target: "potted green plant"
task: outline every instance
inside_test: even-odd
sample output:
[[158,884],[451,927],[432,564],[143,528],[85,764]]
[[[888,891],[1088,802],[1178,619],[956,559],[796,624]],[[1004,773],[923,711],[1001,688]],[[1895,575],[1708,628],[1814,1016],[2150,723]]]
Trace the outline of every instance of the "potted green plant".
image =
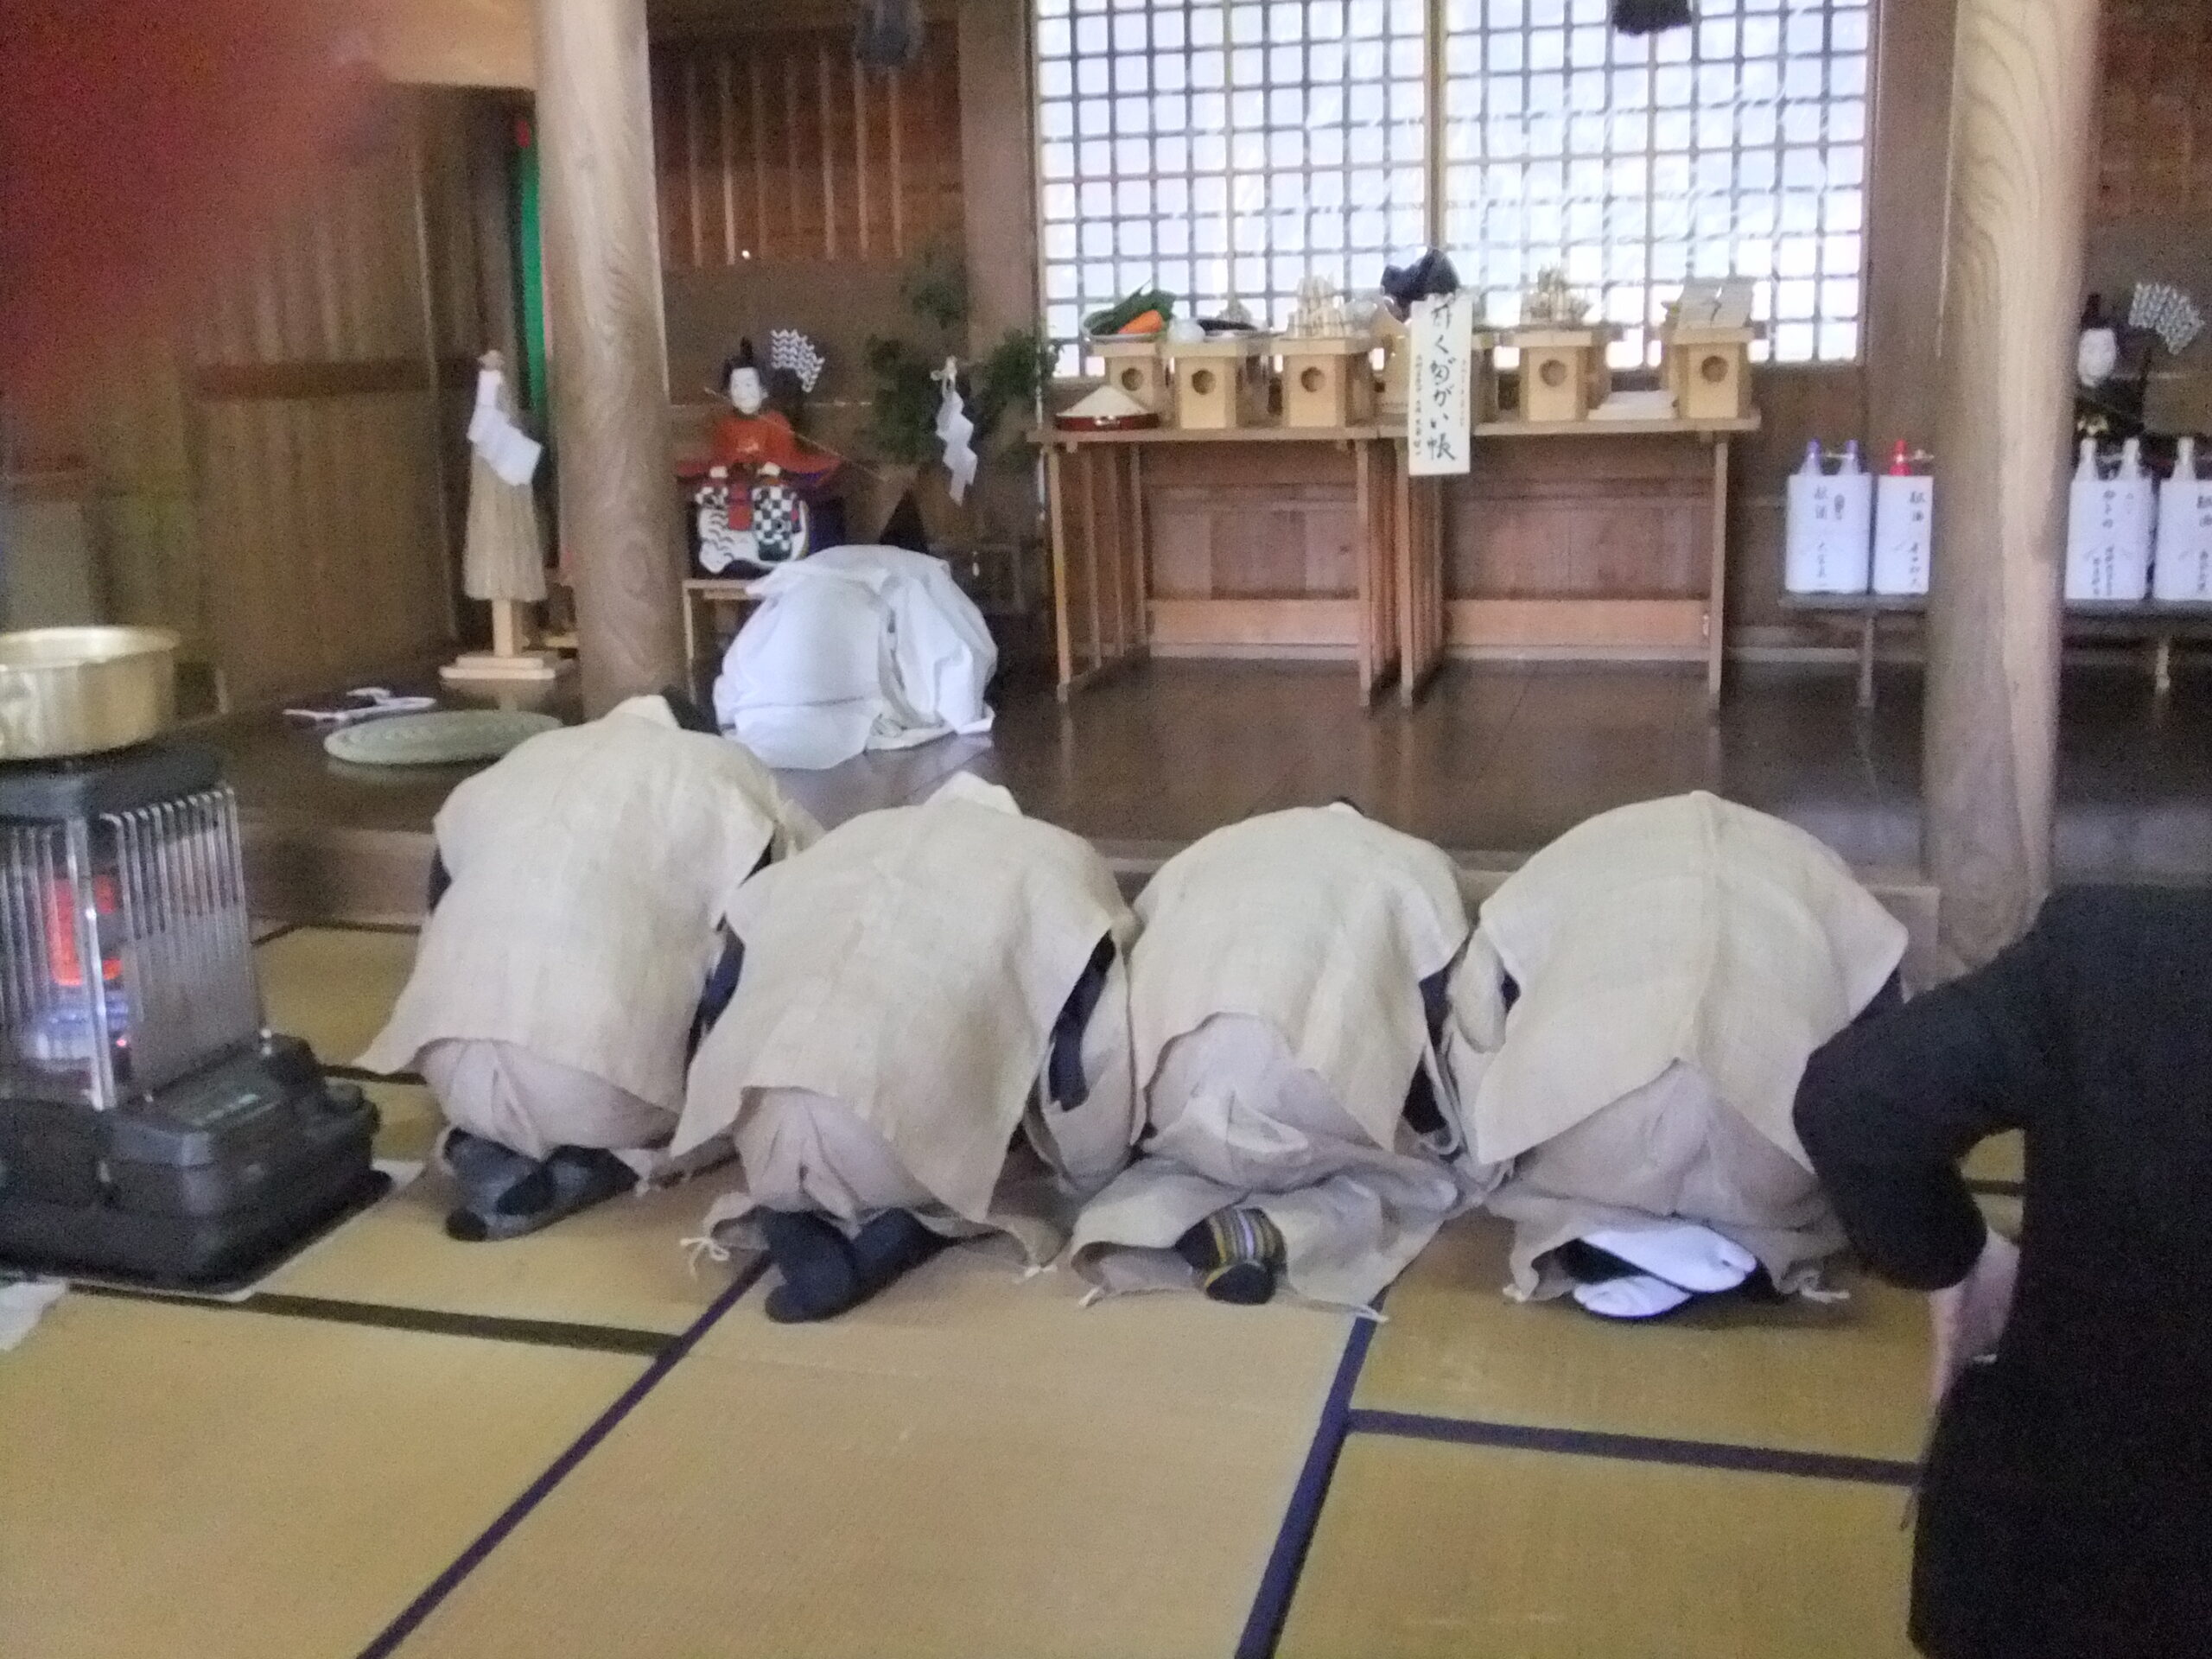
[[962,505],[950,499],[935,423],[942,391],[937,378],[948,357],[962,359],[957,381],[975,429],[974,445],[986,468],[1020,467],[1028,452],[1018,435],[1049,372],[1050,354],[1038,329],[1012,329],[978,358],[965,353],[969,308],[964,271],[950,256],[935,251],[915,261],[901,284],[901,297],[917,325],[911,334],[871,336],[864,358],[871,379],[870,415],[861,435],[869,460],[886,474],[893,493],[912,487],[932,541],[957,545],[974,539],[974,493]]

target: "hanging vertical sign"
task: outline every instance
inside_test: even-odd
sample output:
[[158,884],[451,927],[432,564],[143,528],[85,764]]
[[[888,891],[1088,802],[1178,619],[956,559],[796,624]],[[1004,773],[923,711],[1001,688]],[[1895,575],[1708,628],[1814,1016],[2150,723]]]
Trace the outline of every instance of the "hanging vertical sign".
[[1471,470],[1471,446],[1475,293],[1465,290],[1415,302],[1410,320],[1411,359],[1408,393],[1408,471],[1413,476],[1466,474]]

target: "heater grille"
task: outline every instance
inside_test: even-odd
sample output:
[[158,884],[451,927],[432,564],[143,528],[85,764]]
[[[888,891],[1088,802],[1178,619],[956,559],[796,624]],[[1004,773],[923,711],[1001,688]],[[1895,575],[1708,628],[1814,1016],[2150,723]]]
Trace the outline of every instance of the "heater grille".
[[135,809],[49,823],[8,825],[0,834],[0,916],[7,943],[0,971],[0,1009],[13,1091],[109,1108],[125,1096],[155,1090],[257,1036],[261,1025],[233,795],[220,786]]

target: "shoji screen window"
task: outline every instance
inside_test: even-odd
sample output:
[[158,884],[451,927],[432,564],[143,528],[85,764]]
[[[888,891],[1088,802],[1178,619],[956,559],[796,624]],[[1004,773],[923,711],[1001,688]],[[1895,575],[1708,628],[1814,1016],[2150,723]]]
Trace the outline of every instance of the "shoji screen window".
[[[1154,282],[1205,311],[1237,297],[1261,322],[1287,322],[1300,280],[1315,273],[1349,290],[1375,286],[1386,263],[1417,253],[1425,242],[1427,0],[1035,0],[1042,276],[1047,332],[1063,344],[1078,337],[1082,316]],[[1072,372],[1078,353],[1065,347],[1060,367]]]
[[1754,282],[1754,314],[1770,331],[1760,353],[1779,361],[1851,360],[1859,353],[1868,95],[1869,0],[1696,0],[1696,24],[1638,39],[1610,29],[1608,0],[1440,0],[1445,26],[1446,241],[1463,276],[1483,285],[1492,321],[1514,321],[1523,290],[1543,266],[1557,264],[1607,320],[1624,325],[1617,364],[1656,361],[1650,328],[1686,278],[1741,276]]

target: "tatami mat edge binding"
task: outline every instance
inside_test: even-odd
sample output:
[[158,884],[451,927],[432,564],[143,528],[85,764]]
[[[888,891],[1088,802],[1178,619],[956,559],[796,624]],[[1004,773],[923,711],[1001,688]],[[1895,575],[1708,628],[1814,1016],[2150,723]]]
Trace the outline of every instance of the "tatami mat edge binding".
[[1346,1432],[1719,1470],[1910,1487],[1917,1478],[1917,1465],[1906,1461],[1707,1441],[1672,1440],[1623,1433],[1486,1422],[1363,1408],[1349,1411]]
[[81,1294],[118,1300],[150,1302],[218,1313],[244,1313],[377,1328],[432,1333],[545,1347],[620,1353],[655,1359],[681,1338],[677,1334],[582,1322],[543,1320],[461,1313],[408,1306],[261,1291],[236,1301],[80,1285]]
[[768,1262],[765,1256],[738,1274],[690,1326],[661,1351],[644,1372],[461,1554],[360,1652],[358,1659],[387,1659],[554,1491],[656,1388],[765,1274]]
[[1270,1659],[1280,1641],[1352,1415],[1350,1405],[1375,1333],[1376,1320],[1356,1317],[1313,1435],[1236,1650],[1236,1659]]

